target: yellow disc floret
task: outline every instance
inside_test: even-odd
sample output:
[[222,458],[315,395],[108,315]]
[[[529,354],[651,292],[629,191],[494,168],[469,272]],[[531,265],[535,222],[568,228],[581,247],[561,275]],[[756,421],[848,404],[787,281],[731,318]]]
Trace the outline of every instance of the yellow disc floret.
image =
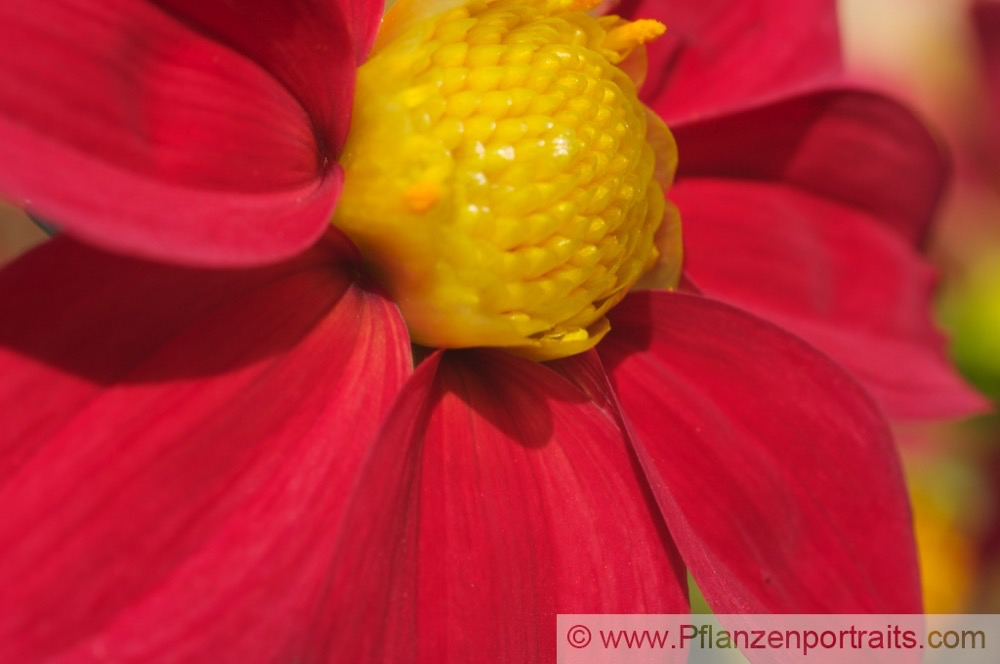
[[666,203],[656,176],[674,168],[675,153],[656,155],[647,138],[647,111],[637,99],[635,85],[622,65],[642,43],[663,33],[660,23],[590,16],[588,0],[479,0],[407,24],[359,70],[351,132],[342,160],[347,179],[334,221],[354,240],[401,308],[415,342],[436,347],[501,346],[542,360],[565,356],[592,348],[609,329],[604,315],[659,258],[655,241]]

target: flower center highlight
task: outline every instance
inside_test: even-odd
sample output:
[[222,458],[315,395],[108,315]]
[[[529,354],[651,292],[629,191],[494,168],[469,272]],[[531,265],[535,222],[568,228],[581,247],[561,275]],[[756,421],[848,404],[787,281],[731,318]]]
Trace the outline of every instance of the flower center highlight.
[[[676,163],[676,149],[665,127],[639,102],[631,74],[644,62],[643,43],[662,34],[664,27],[655,21],[628,22],[614,16],[596,17],[586,12],[597,0],[478,0],[406,24],[359,69],[351,131],[341,161],[347,177],[333,222],[354,241],[400,307],[415,342],[434,347],[500,346],[542,360],[572,355],[593,347],[610,329],[605,315],[663,255],[678,260],[679,248],[663,248],[664,193]],[[679,246],[679,233],[671,232],[666,241]]]

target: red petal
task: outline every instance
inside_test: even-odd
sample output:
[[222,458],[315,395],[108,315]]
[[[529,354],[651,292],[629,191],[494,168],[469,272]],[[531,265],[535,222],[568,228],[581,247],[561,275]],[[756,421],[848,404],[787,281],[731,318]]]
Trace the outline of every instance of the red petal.
[[912,243],[922,245],[948,179],[948,168],[943,153],[922,123],[907,109],[880,95],[857,89],[828,89],[805,94],[724,117],[708,119],[674,128],[681,156],[679,177],[722,177],[759,180],[777,180],[872,214],[875,221],[885,224]]
[[353,97],[354,69],[363,59],[380,21],[384,3],[380,0],[286,0],[280,3],[269,0],[154,0],[185,24],[208,34],[216,42],[227,45],[260,65],[286,87],[303,106],[326,148],[336,154],[346,137]]
[[69,661],[297,661],[307,654],[313,614],[322,593],[345,500],[368,443],[409,370],[408,342],[394,305],[350,282],[333,247],[321,247],[285,266],[245,272],[174,270],[104,255],[59,239],[0,273],[0,304],[5,312],[0,355],[0,400],[18,406],[0,411],[0,430],[15,437],[4,440],[5,471],[0,490],[5,507],[1,519],[0,661],[29,662],[64,656]]
[[863,381],[890,416],[906,418],[965,415],[982,409],[986,403],[966,385],[948,359],[945,340],[931,319],[934,275],[928,264],[906,243],[867,213],[776,183],[694,178],[682,180],[672,194],[685,219],[686,269],[704,293],[763,316],[806,339],[844,365]]
[[322,234],[340,190],[342,174],[333,164],[346,135],[353,96],[354,52],[338,3],[313,0],[278,3],[262,0],[238,3],[178,0],[155,3],[141,0],[54,0],[41,4],[28,0],[11,0],[0,7],[0,161],[0,192],[84,239],[112,249],[190,264],[235,265],[272,261],[302,251]]
[[[342,10],[345,13],[355,47],[355,57],[358,64],[365,61],[374,42],[385,11],[385,0],[338,0]],[[316,4],[325,4],[321,2]]]
[[675,123],[742,107],[756,100],[774,98],[805,84],[829,77],[840,70],[840,48],[835,0],[676,0],[624,0],[613,11],[628,17],[658,19],[668,27],[666,35],[647,45],[649,56],[649,74],[642,92],[643,99],[671,126]]
[[906,492],[890,433],[873,405],[850,378],[820,354],[786,333],[739,311],[697,296],[650,292],[631,295],[611,313],[612,332],[599,348],[634,434],[635,446],[673,537],[713,610],[723,613],[918,612],[921,607],[915,549]]
[[637,469],[616,423],[565,378],[543,365],[494,351],[438,353],[420,366],[387,421],[354,501],[355,527],[347,524],[344,554],[331,595],[331,646],[344,661],[521,662],[555,658],[555,614],[582,612],[687,612],[686,582],[647,490],[637,480]]

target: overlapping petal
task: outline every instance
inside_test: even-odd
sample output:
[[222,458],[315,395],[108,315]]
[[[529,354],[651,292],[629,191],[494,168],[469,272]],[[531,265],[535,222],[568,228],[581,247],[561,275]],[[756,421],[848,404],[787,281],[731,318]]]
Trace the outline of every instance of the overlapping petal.
[[615,421],[568,380],[552,369],[495,350],[436,353],[419,367],[386,422],[355,495],[353,517],[346,527],[328,618],[331,650],[347,661],[496,662],[550,661],[555,655],[555,615],[560,612],[686,612],[686,582],[648,491],[637,478],[637,466]]
[[676,134],[682,154],[686,154],[672,195],[685,221],[686,271],[705,293],[732,303],[784,325],[832,355],[862,379],[891,416],[920,417],[968,414],[983,403],[963,382],[947,361],[944,340],[930,319],[933,273],[913,248],[923,243],[948,172],[937,146],[917,120],[902,107],[879,96],[854,90],[833,90],[796,97],[730,116],[680,127]]
[[306,111],[319,138],[330,151],[339,150],[347,133],[356,65],[363,62],[381,19],[384,2],[380,0],[289,0],[279,3],[268,0],[147,0],[183,22],[257,63],[290,91]]
[[105,255],[58,239],[0,273],[0,306],[34,313],[0,325],[0,398],[6,404],[32,404],[0,412],[0,429],[4,430],[0,570],[0,659],[7,661],[253,661],[301,660],[314,642],[310,628],[327,575],[343,506],[370,439],[409,371],[409,345],[396,309],[380,295],[355,285],[343,265],[343,250],[328,243],[283,266],[244,272],[178,270]]
[[612,312],[612,332],[599,349],[632,430],[634,445],[676,543],[710,605],[718,612],[844,612],[919,612],[921,604],[910,513],[893,441],[876,408],[846,373],[807,345],[763,321],[698,296],[649,292],[631,295]]
[[190,0],[55,0],[43,3],[13,0],[0,7],[0,159],[6,166],[0,174],[0,192],[84,239],[116,250],[191,264],[234,265],[270,262],[304,249],[321,235],[338,196],[342,177],[335,160],[348,130],[356,58],[352,32],[367,45],[377,21],[377,3],[301,0],[290,2],[206,2]]
[[908,242],[919,247],[923,245],[949,176],[948,164],[940,147],[917,117],[901,104],[876,93],[846,86],[810,91],[723,117],[689,123],[673,129],[682,158],[677,179],[703,177],[779,181],[818,196],[871,214],[871,222],[886,225]]
[[[358,65],[364,62],[368,56],[374,42],[386,9],[385,0],[341,0],[335,3],[327,1],[316,3],[321,11],[332,5],[337,6],[345,15],[347,24],[355,50],[355,57]],[[262,5],[269,7],[271,3],[261,2]],[[324,63],[319,62],[320,67]]]
[[889,415],[899,418],[953,416],[974,412],[985,404],[963,381],[948,360],[945,340],[930,317],[935,276],[929,265],[905,243],[866,214],[778,183],[703,179],[687,180],[675,189],[675,199],[685,212],[687,249],[686,267],[701,291],[757,314],[798,334],[832,356],[862,380]]
[[777,98],[791,90],[829,78],[840,71],[841,64],[835,0],[707,0],[676,2],[660,0],[622,0],[612,10],[628,17],[654,18],[665,24],[668,30],[665,36],[647,45],[649,58],[648,76],[642,91],[643,98],[672,127],[683,122],[724,113],[764,100]]

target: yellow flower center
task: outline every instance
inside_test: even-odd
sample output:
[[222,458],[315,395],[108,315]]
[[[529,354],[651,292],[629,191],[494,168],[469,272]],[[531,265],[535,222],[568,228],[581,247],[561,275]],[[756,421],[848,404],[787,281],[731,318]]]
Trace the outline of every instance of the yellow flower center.
[[[584,11],[597,3],[584,0],[475,0],[414,19],[416,1],[396,5],[403,18],[386,17],[390,39],[381,39],[372,58],[359,69],[351,132],[341,160],[347,179],[333,222],[353,239],[401,309],[415,343],[438,347],[500,346],[541,360],[562,357],[592,348],[609,329],[605,315],[662,256],[679,261],[679,234],[675,223],[663,234],[664,194],[676,162],[676,151],[665,127],[639,102],[630,73],[643,61],[642,43],[662,34],[664,27],[655,21],[627,22],[615,16],[596,17]],[[666,269],[674,281],[679,265]]]

